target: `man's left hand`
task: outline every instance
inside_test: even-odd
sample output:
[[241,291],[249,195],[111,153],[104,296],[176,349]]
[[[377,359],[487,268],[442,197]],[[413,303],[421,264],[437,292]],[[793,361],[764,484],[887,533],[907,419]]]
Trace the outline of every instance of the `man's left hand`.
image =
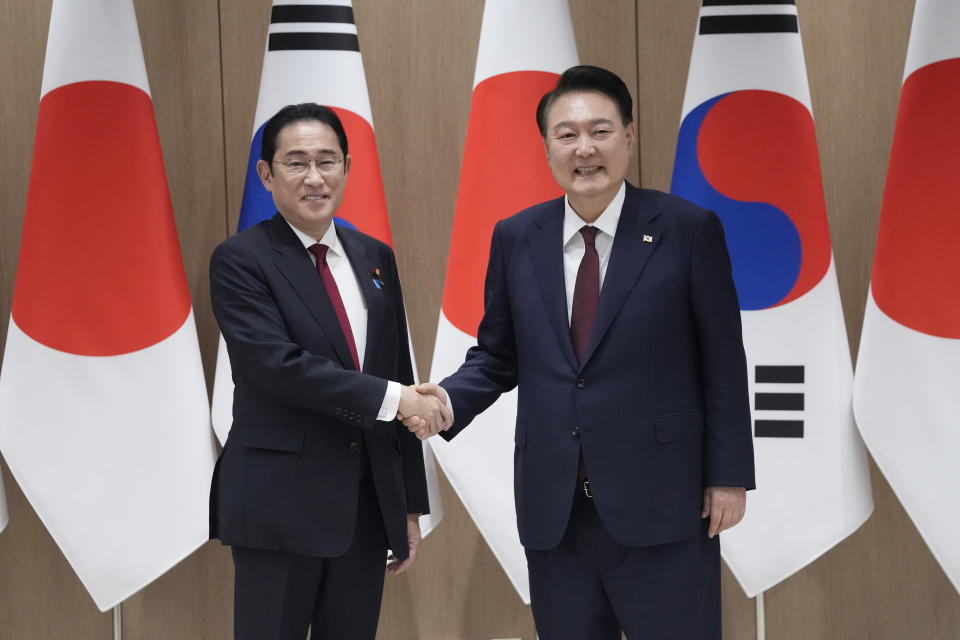
[[404,560],[399,560],[392,554],[388,557],[387,572],[396,575],[404,572],[413,564],[416,558],[421,540],[421,533],[419,525],[419,514],[408,514],[407,518],[408,540],[409,556]]
[[736,525],[744,517],[746,502],[746,489],[742,487],[715,486],[706,488],[704,492],[703,507],[701,518],[710,517],[708,537],[712,538],[719,533]]

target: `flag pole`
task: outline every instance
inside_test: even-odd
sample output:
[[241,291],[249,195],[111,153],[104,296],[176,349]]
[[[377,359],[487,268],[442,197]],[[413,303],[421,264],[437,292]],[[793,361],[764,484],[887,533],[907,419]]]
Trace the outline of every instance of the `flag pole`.
[[765,617],[764,592],[760,591],[755,598],[756,604],[756,620],[757,640],[766,640]]
[[113,640],[122,640],[122,603],[114,606],[112,610],[113,614]]

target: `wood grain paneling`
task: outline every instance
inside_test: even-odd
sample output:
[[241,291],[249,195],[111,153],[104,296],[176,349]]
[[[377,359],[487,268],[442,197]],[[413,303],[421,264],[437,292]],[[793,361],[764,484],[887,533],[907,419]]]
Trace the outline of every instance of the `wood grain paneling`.
[[638,86],[636,100],[639,105],[640,139],[640,156],[643,169],[641,177],[644,187],[669,191],[686,80],[700,5],[699,0],[673,0],[667,3],[660,0],[638,0],[637,18]]
[[[111,627],[111,615],[100,613],[62,554],[26,500],[6,464],[2,464],[10,521],[0,537],[0,640],[19,640],[37,638],[76,638],[80,640],[100,640],[108,638]],[[0,339],[5,342],[12,297],[32,155],[51,2],[47,0],[29,3],[3,3],[0,10],[4,18],[0,25],[0,86],[4,87],[0,107],[0,281]],[[75,161],[84,162],[81,155]]]
[[271,7],[270,0],[231,0],[220,4],[220,54],[222,58],[222,88],[224,147],[227,189],[225,231],[227,236],[236,233],[255,115],[261,70]]
[[[394,239],[421,378],[428,376],[441,298],[483,6],[482,0],[354,1]],[[271,0],[138,0],[136,5],[179,234],[196,315],[208,384],[212,381],[217,333],[208,302],[207,261],[214,245],[236,229]],[[852,347],[857,345],[913,3],[883,0],[828,3],[800,0],[799,4],[837,269]],[[767,593],[767,626],[770,639],[960,638],[960,601],[880,474],[873,472],[876,511],[864,527],[816,562]],[[581,62],[612,68],[625,79],[635,97],[640,149],[630,175],[645,186],[668,190],[699,0],[569,0]],[[523,605],[448,483],[441,481],[447,518],[424,543],[420,560],[408,574],[387,580],[379,637],[391,640],[436,640],[535,637],[530,609]],[[0,640],[62,637],[107,640],[112,634],[109,614],[100,614],[20,492],[8,469],[4,469],[12,523],[0,537]],[[0,339],[6,334],[30,163],[50,2],[1,1],[0,83],[6,88],[0,106],[0,295]],[[211,542],[124,604],[124,638],[227,638],[232,634],[232,566],[227,549]],[[755,638],[754,606],[725,569],[723,586],[725,637],[737,640]]]
[[591,0],[570,0],[569,4],[576,38],[580,64],[600,66],[611,70],[623,79],[634,99],[633,117],[638,130],[639,147],[630,162],[627,178],[635,186],[640,184],[641,178],[640,164],[643,156],[640,150],[643,146],[642,121],[638,118],[641,96],[638,90],[637,19],[638,6],[636,0],[613,0],[602,2]]
[[[801,0],[798,7],[812,96],[828,215],[841,295],[852,353],[856,354],[868,287],[875,240],[914,2],[850,0],[841,4]],[[960,637],[960,596],[948,581],[880,473],[871,464],[875,511],[859,530],[802,571],[769,591],[766,599],[768,637],[786,640],[811,638],[947,640]]]
[[[191,295],[209,393],[212,384],[219,332],[210,309],[208,263],[213,248],[226,237],[226,197],[218,1],[214,0],[136,0],[141,37],[178,233]],[[123,632],[125,640],[146,640],[166,638],[227,638],[232,628],[232,564],[228,550],[211,541],[159,579],[123,603]]]

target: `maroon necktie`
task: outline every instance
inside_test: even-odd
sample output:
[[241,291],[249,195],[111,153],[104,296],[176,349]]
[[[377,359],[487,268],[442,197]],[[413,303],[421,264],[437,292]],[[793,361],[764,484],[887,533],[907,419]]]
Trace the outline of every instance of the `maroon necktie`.
[[356,370],[360,370],[359,358],[350,324],[335,280],[327,262],[326,257],[328,246],[318,243],[307,248],[316,258],[316,266],[333,307],[347,343]]
[[595,245],[595,241],[598,229],[591,226],[585,226],[580,229],[585,245],[585,251],[578,270],[574,291],[570,324],[571,335],[575,352],[582,365],[597,311],[599,301],[600,279],[599,258]]

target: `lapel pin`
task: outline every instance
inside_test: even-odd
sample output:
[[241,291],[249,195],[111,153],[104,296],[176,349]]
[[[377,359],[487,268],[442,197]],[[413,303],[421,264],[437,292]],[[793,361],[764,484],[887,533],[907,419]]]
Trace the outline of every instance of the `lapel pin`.
[[653,241],[653,236],[645,234],[644,234],[641,240],[645,243],[652,243]]
[[381,272],[379,268],[374,268],[371,272],[372,281],[378,290],[382,290],[384,284],[382,279]]

